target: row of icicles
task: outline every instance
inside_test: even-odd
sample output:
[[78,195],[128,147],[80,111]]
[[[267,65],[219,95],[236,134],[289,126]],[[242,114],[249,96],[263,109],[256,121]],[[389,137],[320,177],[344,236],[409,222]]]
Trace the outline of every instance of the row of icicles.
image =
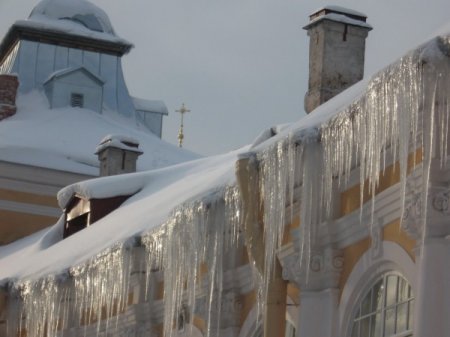
[[[268,281],[272,272],[277,251],[281,247],[286,224],[298,216],[291,210],[287,215],[286,206],[300,203],[300,263],[308,261],[317,235],[316,231],[319,224],[333,219],[333,190],[346,188],[351,171],[359,167],[362,205],[364,184],[374,196],[381,174],[388,165],[398,162],[397,168],[400,172],[400,199],[403,207],[407,192],[408,155],[418,149],[422,149],[422,180],[420,187],[422,205],[426,205],[429,173],[433,150],[437,150],[437,155],[445,163],[447,155],[449,117],[448,90],[450,86],[450,60],[442,55],[434,41],[403,58],[373,78],[363,96],[318,128],[315,134],[293,133],[257,154],[260,175],[259,188],[261,192],[263,209],[265,266],[263,275],[254,274],[260,307],[264,307]],[[11,336],[18,330],[27,330],[27,336],[62,336],[71,331],[79,331],[81,335],[97,336],[108,331],[118,331],[121,327],[118,317],[130,303],[130,288],[133,283],[133,275],[138,275],[143,301],[154,303],[157,280],[164,280],[164,306],[163,335],[170,337],[185,320],[192,325],[195,314],[201,315],[205,323],[207,337],[214,335],[221,326],[221,301],[224,273],[237,266],[228,263],[233,251],[243,244],[240,235],[242,216],[240,195],[237,187],[226,187],[204,200],[189,203],[176,209],[168,221],[156,231],[112,248],[80,267],[73,267],[65,277],[57,276],[14,284],[9,291],[15,294],[17,301],[10,301],[8,327]],[[148,318],[139,324],[143,325],[135,334],[146,333],[159,323],[150,310]],[[376,198],[372,198],[372,217]],[[427,214],[422,211],[422,224]]]

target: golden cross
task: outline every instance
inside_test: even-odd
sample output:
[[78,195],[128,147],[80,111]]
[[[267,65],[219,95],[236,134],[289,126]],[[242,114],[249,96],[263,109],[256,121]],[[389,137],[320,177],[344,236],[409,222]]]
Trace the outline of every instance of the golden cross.
[[179,146],[181,149],[184,138],[183,128],[184,126],[184,115],[187,111],[188,112],[192,111],[186,108],[184,103],[182,103],[182,105],[180,109],[176,110],[177,113],[178,111],[181,115],[181,122],[180,129],[178,135]]

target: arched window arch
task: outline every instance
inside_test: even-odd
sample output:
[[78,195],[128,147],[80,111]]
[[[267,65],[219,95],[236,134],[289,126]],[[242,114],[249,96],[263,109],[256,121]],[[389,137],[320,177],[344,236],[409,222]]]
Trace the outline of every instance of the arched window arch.
[[414,301],[414,297],[411,286],[403,276],[395,272],[388,272],[383,274],[371,284],[370,288],[366,290],[358,301],[354,309],[351,331],[350,337],[389,337],[412,336]]

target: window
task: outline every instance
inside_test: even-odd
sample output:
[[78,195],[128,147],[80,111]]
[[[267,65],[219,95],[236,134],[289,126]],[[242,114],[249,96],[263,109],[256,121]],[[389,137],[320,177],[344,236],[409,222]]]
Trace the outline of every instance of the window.
[[296,329],[294,325],[290,322],[287,320],[286,320],[285,337],[295,337],[296,335]]
[[386,273],[367,291],[355,310],[352,326],[351,337],[401,337],[412,336],[412,326],[414,299],[411,287],[407,281],[401,276],[395,273]]
[[72,93],[71,96],[71,106],[74,107],[78,107],[83,108],[84,104],[84,98],[83,94],[76,93]]

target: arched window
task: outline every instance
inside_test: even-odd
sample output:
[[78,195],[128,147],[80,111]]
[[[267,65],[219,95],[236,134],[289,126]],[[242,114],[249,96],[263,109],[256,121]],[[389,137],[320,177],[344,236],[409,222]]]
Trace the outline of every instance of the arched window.
[[410,284],[401,276],[396,273],[391,272],[383,274],[362,297],[355,309],[352,322],[351,337],[400,337],[412,336],[412,331],[414,298]]

